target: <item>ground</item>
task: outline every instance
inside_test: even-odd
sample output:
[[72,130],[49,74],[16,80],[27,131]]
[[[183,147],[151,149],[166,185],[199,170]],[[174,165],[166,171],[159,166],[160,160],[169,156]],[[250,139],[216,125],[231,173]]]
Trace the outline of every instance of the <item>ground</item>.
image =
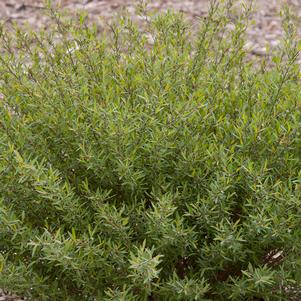
[[[298,16],[301,16],[301,0],[253,0],[256,11],[253,16],[256,24],[249,29],[247,46],[253,55],[261,56],[265,54],[267,42],[273,47],[277,46],[282,33],[281,26],[281,19],[279,16],[279,10],[282,4],[288,4]],[[27,22],[34,27],[41,27],[46,26],[48,20],[44,13],[43,4],[44,0],[2,0],[0,3],[0,20],[11,24],[14,20],[18,23],[23,23]],[[96,20],[102,19],[103,20],[110,20],[114,14],[125,8],[134,15],[135,9],[135,5],[139,0],[62,0],[60,1],[54,0],[51,2],[59,3],[71,13],[78,9],[83,9],[87,11],[91,19]],[[183,12],[186,17],[196,23],[199,17],[205,15],[208,7],[209,0],[188,0],[184,1],[178,0],[156,0],[154,1],[148,0],[149,8],[159,10],[175,9]],[[247,4],[252,0],[245,0]]]

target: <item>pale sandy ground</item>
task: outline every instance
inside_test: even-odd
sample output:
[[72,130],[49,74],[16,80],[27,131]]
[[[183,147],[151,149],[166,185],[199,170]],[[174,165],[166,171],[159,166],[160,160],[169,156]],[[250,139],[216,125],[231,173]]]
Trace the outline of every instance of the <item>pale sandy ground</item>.
[[[267,43],[273,47],[276,47],[282,34],[279,12],[281,5],[288,4],[299,17],[301,17],[301,0],[253,0],[256,11],[252,16],[256,23],[248,31],[248,41],[247,46],[254,55],[260,56],[265,54],[265,47]],[[27,22],[35,27],[42,27],[47,25],[49,20],[44,14],[43,5],[44,0],[0,0],[0,20],[9,23],[15,21],[21,24]],[[110,20],[115,15],[123,9],[127,9],[130,13],[135,14],[135,6],[138,0],[54,0],[53,3],[59,3],[71,13],[78,9],[83,9],[87,11],[90,19],[95,20],[101,23],[100,19],[105,20]],[[209,0],[188,0],[184,1],[176,0],[156,0],[154,1],[148,1],[148,5],[149,9],[161,10],[174,9],[183,12],[186,17],[191,20],[194,24],[198,22],[198,17],[204,16],[208,8],[208,4]],[[250,3],[250,0],[245,0],[246,3]]]

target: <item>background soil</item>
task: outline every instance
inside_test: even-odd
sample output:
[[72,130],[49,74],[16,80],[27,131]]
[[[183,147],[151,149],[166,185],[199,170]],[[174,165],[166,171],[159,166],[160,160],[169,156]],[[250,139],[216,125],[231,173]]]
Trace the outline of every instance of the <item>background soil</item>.
[[[248,31],[248,39],[247,46],[250,53],[254,56],[261,56],[265,55],[267,42],[272,47],[276,47],[279,43],[282,33],[281,24],[281,20],[279,13],[281,5],[288,4],[293,10],[297,16],[301,17],[301,0],[254,0],[256,12],[252,16],[256,23]],[[45,16],[43,0],[0,0],[0,22],[11,24],[15,22],[22,24],[28,23],[35,28],[45,28],[49,23],[49,19]],[[79,9],[87,11],[89,18],[97,22],[101,25],[103,22],[110,21],[120,10],[127,9],[133,16],[135,13],[135,6],[138,1],[132,0],[69,0],[55,1],[52,3],[58,3],[70,13],[74,12]],[[152,10],[154,9],[159,11],[173,9],[183,12],[184,14],[192,23],[197,24],[199,17],[206,15],[209,0],[188,0],[184,1],[178,0],[157,0],[149,1],[148,7]],[[11,300],[17,301],[21,299],[0,289],[0,301]],[[299,26],[299,32],[301,35],[301,26]],[[250,3],[250,0],[245,1]]]
[[[272,47],[277,46],[282,33],[279,13],[281,5],[288,4],[293,10],[297,16],[301,17],[301,0],[253,0],[256,11],[253,16],[256,24],[251,27],[248,32],[248,41],[247,46],[251,54],[261,56],[265,54],[267,42]],[[87,11],[89,18],[99,23],[107,21],[123,9],[127,9],[133,16],[135,12],[135,5],[140,0],[53,0],[52,3],[58,3],[70,13],[80,9]],[[8,23],[16,22],[20,24],[28,23],[35,27],[43,27],[47,26],[49,19],[45,16],[43,6],[44,0],[0,0],[0,21]],[[150,9],[161,10],[174,9],[183,12],[185,16],[194,23],[198,23],[198,17],[204,16],[207,12],[209,0],[188,0],[184,1],[178,0],[148,0]],[[252,0],[244,0],[249,3]],[[301,25],[299,27],[301,34]]]

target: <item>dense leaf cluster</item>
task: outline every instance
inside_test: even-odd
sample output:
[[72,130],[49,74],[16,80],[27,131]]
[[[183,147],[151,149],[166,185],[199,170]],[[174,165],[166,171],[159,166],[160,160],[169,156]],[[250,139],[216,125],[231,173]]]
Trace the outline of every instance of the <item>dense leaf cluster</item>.
[[51,10],[56,25],[53,29],[38,33],[15,29],[14,34],[1,28],[0,87],[1,96],[0,109],[0,287],[41,300],[284,300],[297,296],[301,278],[300,244],[301,238],[301,103],[300,72],[296,61],[299,50],[292,21],[284,14],[284,37],[281,49],[268,60],[257,61],[246,58],[244,38],[250,11],[236,12],[231,0],[219,8],[216,1],[212,3],[208,17],[202,20],[197,35],[178,14],[146,15],[142,5],[139,10],[146,22],[139,27],[126,17],[100,34],[95,27],[88,26],[82,15],[78,22],[62,21],[60,15]]

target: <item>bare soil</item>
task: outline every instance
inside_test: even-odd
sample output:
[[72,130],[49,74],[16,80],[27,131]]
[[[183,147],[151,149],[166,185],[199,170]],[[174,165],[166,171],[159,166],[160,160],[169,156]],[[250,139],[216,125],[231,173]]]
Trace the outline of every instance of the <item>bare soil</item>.
[[[248,40],[247,47],[253,55],[261,56],[265,55],[267,43],[272,47],[277,46],[282,35],[281,20],[279,13],[283,4],[288,4],[297,16],[301,17],[301,0],[254,0],[255,12],[252,17],[256,23],[248,31]],[[136,4],[140,0],[53,0],[53,3],[59,4],[70,13],[80,10],[85,10],[91,20],[96,21],[100,24],[107,21],[124,9],[128,10],[134,16]],[[8,23],[16,22],[19,24],[27,23],[36,28],[48,26],[49,20],[45,14],[43,0],[0,0],[0,21]],[[208,9],[208,4],[210,0],[188,0],[184,1],[178,0],[148,0],[148,9],[161,11],[171,9],[183,12],[185,16],[195,24],[198,22],[198,18],[205,15]],[[249,4],[251,0],[245,0]]]

